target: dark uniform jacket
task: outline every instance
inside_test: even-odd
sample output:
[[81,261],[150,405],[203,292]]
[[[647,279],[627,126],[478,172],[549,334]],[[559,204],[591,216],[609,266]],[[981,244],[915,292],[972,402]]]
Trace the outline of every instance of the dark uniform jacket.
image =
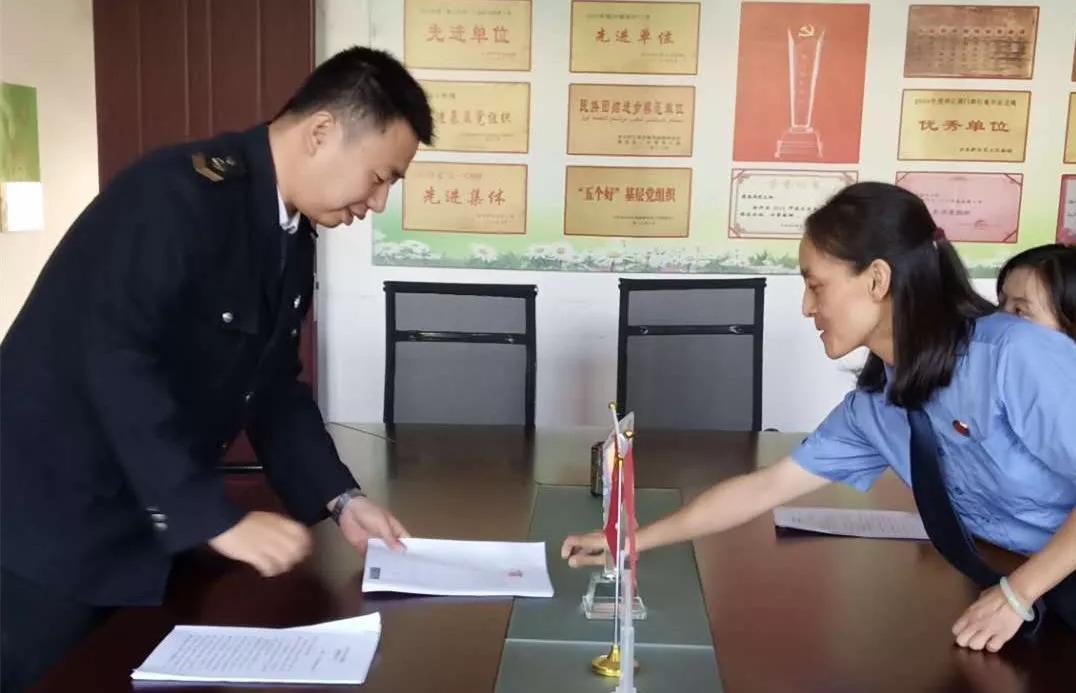
[[299,327],[312,302],[315,232],[306,218],[291,236],[281,228],[275,175],[265,125],[252,130],[155,152],[119,174],[75,221],[50,258],[0,348],[0,558],[4,569],[93,605],[159,604],[174,553],[202,544],[235,524],[243,515],[227,498],[217,462],[239,430],[246,429],[272,484],[294,517],[309,524],[324,518],[327,501],[356,483],[340,460],[307,385],[297,381]]

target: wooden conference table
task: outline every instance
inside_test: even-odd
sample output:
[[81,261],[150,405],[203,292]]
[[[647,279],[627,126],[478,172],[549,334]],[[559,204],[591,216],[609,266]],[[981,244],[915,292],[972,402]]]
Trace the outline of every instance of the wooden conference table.
[[[777,538],[768,514],[733,531],[695,541],[694,548],[723,687],[730,693],[793,691],[1047,693],[1076,692],[1076,636],[1051,623],[1037,644],[1011,643],[998,655],[969,652],[953,646],[949,627],[975,597],[975,590],[926,543],[814,537]],[[512,600],[370,596],[361,594],[361,559],[328,521],[315,528],[315,549],[309,560],[285,576],[265,580],[249,568],[201,550],[179,560],[163,607],[122,609],[93,634],[41,683],[37,691],[128,691],[129,674],[176,623],[286,627],[380,611],[384,620],[381,646],[363,691],[486,693],[494,688]],[[536,484],[587,485],[590,444],[602,436],[601,428],[539,430],[530,437],[514,428],[447,426],[396,426],[334,424],[329,427],[342,456],[372,498],[389,506],[415,536],[509,540],[526,540]],[[802,436],[776,433],[708,432],[639,432],[636,451],[638,488],[678,488],[685,502],[715,482],[777,460],[792,449]],[[798,505],[914,509],[910,491],[889,472],[865,495],[835,484],[799,501]],[[232,479],[237,501],[252,507],[269,508],[276,502],[258,474]],[[1016,565],[1012,555],[988,547],[986,557],[1002,567]],[[168,690],[235,690],[205,685]]]

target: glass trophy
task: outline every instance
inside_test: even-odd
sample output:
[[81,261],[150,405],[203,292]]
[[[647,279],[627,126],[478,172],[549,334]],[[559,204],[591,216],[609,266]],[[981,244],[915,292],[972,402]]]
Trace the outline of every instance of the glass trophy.
[[781,160],[820,160],[822,156],[822,141],[819,133],[813,126],[813,110],[825,29],[817,29],[813,24],[804,24],[794,34],[791,29],[787,30],[788,41],[790,118],[789,126],[777,141],[775,157]]

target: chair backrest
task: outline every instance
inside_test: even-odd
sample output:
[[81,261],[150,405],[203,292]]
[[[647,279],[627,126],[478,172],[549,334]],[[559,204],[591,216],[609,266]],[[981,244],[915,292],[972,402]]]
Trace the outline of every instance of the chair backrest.
[[404,282],[387,281],[384,285],[386,300],[386,360],[383,422],[387,423],[496,424],[534,426],[536,368],[535,285],[510,285]]
[[635,411],[639,428],[735,430],[759,430],[761,426],[762,354],[765,278],[733,279],[620,280],[620,311],[618,345],[617,402],[619,412]]

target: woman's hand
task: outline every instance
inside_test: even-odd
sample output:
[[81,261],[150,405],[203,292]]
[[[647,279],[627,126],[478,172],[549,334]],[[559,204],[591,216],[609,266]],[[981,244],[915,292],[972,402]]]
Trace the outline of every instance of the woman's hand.
[[969,607],[953,626],[952,631],[958,645],[974,650],[986,650],[996,652],[1015,635],[1023,622],[1022,618],[1010,605],[1000,587],[994,586],[982,592],[979,599]]
[[606,537],[602,531],[594,531],[585,534],[568,536],[564,541],[561,550],[561,557],[567,560],[570,567],[575,568],[600,565],[604,565],[607,546]]

